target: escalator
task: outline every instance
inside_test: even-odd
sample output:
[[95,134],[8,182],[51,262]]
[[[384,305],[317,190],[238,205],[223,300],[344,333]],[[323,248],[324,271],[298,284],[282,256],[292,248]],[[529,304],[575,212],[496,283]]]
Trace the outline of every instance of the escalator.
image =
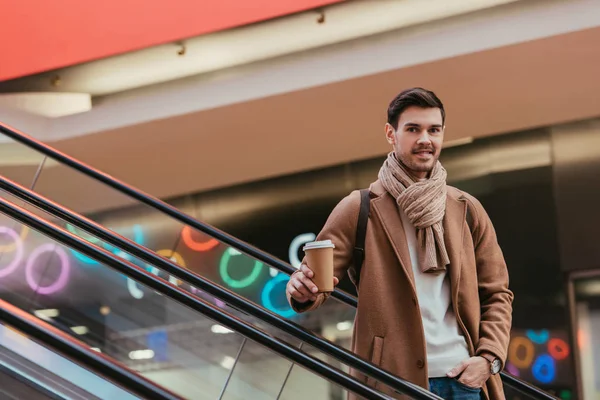
[[[46,235],[29,256],[25,269],[25,279],[33,293],[15,289],[3,294],[3,298],[27,311],[61,310],[60,316],[48,317],[58,326],[113,358],[124,363],[149,379],[186,398],[293,398],[295,392],[319,398],[342,398],[349,388],[367,398],[386,398],[347,375],[347,370],[352,368],[380,382],[378,388],[390,393],[407,393],[414,398],[436,398],[431,394],[384,371],[310,330],[314,325],[309,318],[290,321],[282,308],[263,296],[262,306],[244,290],[243,279],[236,278],[223,262],[224,257],[247,258],[254,266],[251,275],[267,272],[280,285],[294,269],[281,261],[193,218],[173,207],[138,191],[10,128],[0,125],[0,131],[21,143],[152,208],[166,221],[178,224],[179,232],[199,231],[210,238],[199,245],[227,246],[220,261],[222,276],[230,277],[232,291],[225,289],[211,280],[189,270],[175,257],[177,244],[169,251],[152,252],[135,240],[125,238],[5,178],[0,180],[0,188],[4,190],[1,211],[12,218],[4,233],[20,239],[30,226]],[[86,261],[85,266],[69,272],[74,275],[93,275],[94,280],[71,291],[69,300],[61,297],[55,287],[64,280],[65,260],[68,253]],[[505,386],[515,390],[522,399],[554,398],[508,375],[503,375]],[[338,290],[333,295],[351,314],[356,305],[356,298]],[[44,271],[51,270],[48,284],[34,281],[32,270],[45,263]],[[125,279],[132,299],[117,295],[112,289]],[[36,206],[28,212],[15,205],[25,202]],[[54,257],[38,260],[41,253],[53,253]],[[11,287],[18,288],[22,281],[16,278]],[[278,358],[272,355],[273,349],[279,349]],[[270,380],[260,379],[267,373]],[[306,369],[293,367],[302,364]]]
[[[100,378],[42,346],[15,330],[4,325],[0,325],[0,336],[2,343],[0,347],[0,399],[63,399],[67,398],[85,400],[93,400],[105,398],[105,396],[92,394],[92,390],[107,393],[106,387],[110,387],[110,394],[124,399],[136,397]],[[70,381],[73,375],[89,375],[79,378],[79,386]],[[91,382],[98,390],[88,387]]]
[[[23,255],[22,243],[17,245],[10,263],[4,270],[12,272],[2,281],[3,297],[13,306],[50,321],[57,328],[79,339],[103,355],[136,371],[139,376],[171,391],[181,398],[199,399],[294,398],[294,385],[309,388],[324,388],[342,393],[348,390],[365,398],[384,399],[388,397],[351,378],[348,374],[228,313],[173,285],[108,251],[99,248],[0,197],[0,211],[13,219],[1,222],[5,226],[13,226],[12,230],[4,230],[14,238],[26,225],[45,236],[36,247],[54,255],[43,260],[34,252],[26,262],[24,271],[29,288],[20,287],[12,264]],[[68,251],[76,251],[99,262],[94,268],[103,270],[89,287],[81,288],[75,298],[63,299],[57,296],[50,299],[39,295],[53,290],[66,274],[88,274],[84,269],[72,270],[65,262],[64,254]],[[115,298],[111,288],[124,276],[135,281],[136,285],[152,290],[153,294],[143,309],[121,298]],[[41,283],[34,272],[35,266],[54,270],[47,275],[52,284]],[[266,372],[270,378],[257,385]],[[90,309],[97,308],[96,319]],[[163,322],[163,326],[157,327],[157,321]],[[430,395],[421,398],[436,398]]]
[[117,399],[130,400],[150,397],[158,399],[178,400],[180,397],[145,379],[123,365],[115,362],[70,337],[56,328],[4,301],[0,300],[0,388],[0,399],[58,399],[91,400]]

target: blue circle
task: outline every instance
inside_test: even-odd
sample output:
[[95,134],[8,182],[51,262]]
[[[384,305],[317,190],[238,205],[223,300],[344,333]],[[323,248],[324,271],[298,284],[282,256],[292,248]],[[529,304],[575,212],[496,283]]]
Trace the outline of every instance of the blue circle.
[[549,339],[550,334],[548,330],[546,329],[539,331],[539,333],[531,329],[530,329],[526,331],[526,336],[534,343],[538,344],[542,344],[546,343]]
[[[143,230],[141,226],[135,223],[132,228],[134,235],[134,242],[140,245],[144,245],[145,239]],[[72,249],[69,249],[75,258],[84,263],[90,265],[96,265],[100,263],[94,259],[76,251]],[[120,251],[110,244],[102,242],[102,247],[106,250],[116,254]]]
[[276,286],[281,283],[287,283],[290,277],[285,274],[281,273],[276,276],[267,282],[263,288],[261,295],[262,302],[265,308],[266,308],[273,312],[278,314],[283,317],[289,318],[298,314],[290,307],[285,309],[277,308],[273,305],[271,298],[272,293]]
[[541,354],[535,361],[532,367],[532,374],[535,379],[544,384],[548,384],[553,382],[555,380],[556,374],[555,360],[548,354]]

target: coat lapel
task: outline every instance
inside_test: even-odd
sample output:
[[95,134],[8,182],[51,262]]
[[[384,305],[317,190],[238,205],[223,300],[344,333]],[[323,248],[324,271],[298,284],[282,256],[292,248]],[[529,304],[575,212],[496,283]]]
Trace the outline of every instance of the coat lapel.
[[450,262],[448,269],[448,274],[450,278],[453,302],[458,299],[458,292],[461,270],[461,261],[463,249],[463,244],[467,205],[465,200],[453,194],[449,193],[447,197],[446,211],[443,223],[444,229],[444,239]]
[[380,221],[384,229],[385,234],[387,238],[391,243],[395,254],[405,273],[414,288],[414,279],[407,241],[396,201],[383,188],[379,181],[371,187],[371,191],[379,197],[372,201],[372,207],[375,215]]

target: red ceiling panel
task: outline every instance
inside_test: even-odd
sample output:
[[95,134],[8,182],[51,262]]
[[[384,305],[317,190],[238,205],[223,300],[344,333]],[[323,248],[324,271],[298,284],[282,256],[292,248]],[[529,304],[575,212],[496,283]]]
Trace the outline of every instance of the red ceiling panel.
[[164,43],[243,25],[339,2],[345,0],[95,0],[0,0],[0,14],[2,18],[0,25],[0,81],[58,68]]

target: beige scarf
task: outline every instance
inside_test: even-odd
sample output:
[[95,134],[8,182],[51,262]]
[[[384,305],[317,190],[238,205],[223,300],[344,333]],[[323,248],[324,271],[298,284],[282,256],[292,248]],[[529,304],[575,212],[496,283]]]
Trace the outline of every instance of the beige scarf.
[[421,181],[415,179],[398,160],[393,152],[391,152],[379,172],[379,178],[387,192],[395,198],[399,206],[404,212],[417,230],[418,255],[422,272],[434,272],[443,271],[450,262],[444,241],[444,232],[442,222],[445,214],[446,204],[446,171],[438,160],[434,166],[429,179]]

